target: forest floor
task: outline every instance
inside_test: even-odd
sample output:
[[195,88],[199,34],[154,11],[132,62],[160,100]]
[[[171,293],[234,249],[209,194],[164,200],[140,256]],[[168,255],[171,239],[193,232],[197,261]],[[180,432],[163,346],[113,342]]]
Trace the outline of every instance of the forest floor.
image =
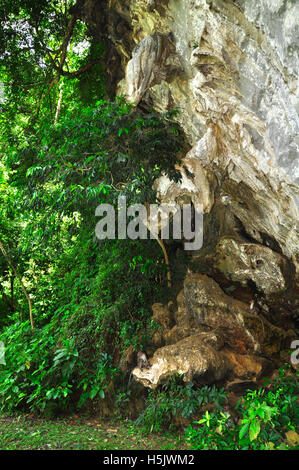
[[188,449],[184,436],[184,432],[178,433],[154,433],[146,434],[135,427],[133,421],[124,421],[118,420],[104,421],[93,418],[80,417],[76,415],[69,417],[53,419],[38,418],[31,415],[22,415],[16,416],[0,415],[0,450],[183,450]]

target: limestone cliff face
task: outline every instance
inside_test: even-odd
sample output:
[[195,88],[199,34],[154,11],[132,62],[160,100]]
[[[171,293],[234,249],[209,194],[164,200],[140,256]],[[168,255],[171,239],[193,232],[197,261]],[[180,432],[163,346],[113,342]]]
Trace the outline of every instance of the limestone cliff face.
[[[169,202],[187,196],[204,210],[204,246],[193,258],[196,274],[192,281],[185,279],[183,300],[178,301],[172,327],[166,326],[164,336],[157,340],[151,369],[134,375],[147,386],[155,386],[164,377],[176,371],[219,379],[234,368],[237,377],[235,354],[251,355],[257,365],[262,361],[257,356],[271,357],[284,344],[285,336],[281,329],[295,328],[294,319],[298,316],[299,244],[298,210],[299,192],[298,132],[299,84],[298,79],[299,3],[295,0],[109,0],[109,36],[121,58],[123,78],[118,84],[118,91],[137,105],[144,102],[162,112],[175,107],[179,108],[178,120],[186,135],[191,147],[183,162],[194,175],[193,179],[183,172],[183,183],[175,184],[163,176],[157,183],[157,192],[162,201]],[[210,305],[206,295],[193,294],[207,289],[209,281],[213,284],[210,290]],[[248,309],[250,300],[256,297],[255,315]],[[180,311],[185,312],[184,321],[180,323]],[[216,340],[209,342],[214,333]],[[221,289],[227,289],[228,296]]]

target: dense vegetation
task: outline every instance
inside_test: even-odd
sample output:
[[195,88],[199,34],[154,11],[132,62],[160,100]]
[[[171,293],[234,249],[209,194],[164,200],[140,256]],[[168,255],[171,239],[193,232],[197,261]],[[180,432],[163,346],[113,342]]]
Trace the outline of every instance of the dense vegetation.
[[[104,53],[102,44],[87,36],[85,24],[76,20],[66,49],[63,25],[71,21],[64,2],[43,3],[41,11],[34,8],[35,2],[21,2],[12,6],[5,3],[3,10],[3,61],[1,75],[4,85],[4,99],[1,104],[1,223],[0,227],[1,255],[1,338],[6,346],[6,365],[1,375],[1,405],[3,409],[26,408],[46,411],[83,405],[86,400],[104,396],[105,387],[113,377],[120,374],[116,363],[129,345],[139,348],[146,344],[146,328],[150,328],[151,304],[161,293],[165,283],[165,269],[162,250],[154,240],[145,241],[99,240],[95,237],[96,207],[104,203],[116,205],[119,195],[126,196],[128,204],[135,202],[154,202],[153,181],[164,171],[176,180],[177,174],[173,164],[179,157],[181,138],[179,127],[172,120],[173,112],[161,117],[152,112],[135,111],[120,97],[110,98],[101,64]],[[63,68],[85,71],[64,74],[63,69],[55,66],[55,58],[64,60]],[[96,62],[92,68],[85,67],[87,61]],[[60,54],[50,52],[61,47]]]
[[[124,353],[129,346],[136,350],[144,347],[156,326],[151,321],[151,304],[167,295],[167,274],[162,249],[155,240],[99,240],[95,237],[96,207],[103,203],[116,204],[119,195],[126,195],[128,203],[156,201],[152,183],[163,172],[175,181],[179,177],[174,167],[184,149],[184,139],[174,119],[175,110],[161,116],[149,109],[136,109],[114,94],[104,69],[106,54],[104,41],[91,35],[80,16],[80,2],[66,1],[0,0],[1,21],[0,42],[1,119],[0,206],[0,339],[5,344],[5,364],[0,364],[0,408],[2,412],[29,411],[52,416],[62,412],[100,410],[102,401],[111,394],[117,413],[124,412],[130,393],[127,389],[128,376],[119,367]],[[222,411],[225,400],[225,391],[214,388],[197,389],[191,384],[186,387],[174,382],[148,396],[146,406],[136,422],[148,432],[161,430],[173,424],[176,417],[190,420],[208,404],[216,404],[212,411],[207,411],[198,426],[189,428],[186,438],[193,448],[272,448],[281,445],[286,431],[294,429],[293,402],[297,392],[296,385],[281,378],[281,385],[273,391],[249,394],[242,405],[244,411],[242,425],[225,426],[229,417]]]

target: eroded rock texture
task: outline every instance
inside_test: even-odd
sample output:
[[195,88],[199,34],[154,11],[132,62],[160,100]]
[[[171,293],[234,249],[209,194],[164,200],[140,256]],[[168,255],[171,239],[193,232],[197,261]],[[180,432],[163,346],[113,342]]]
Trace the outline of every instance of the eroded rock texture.
[[[119,24],[127,24],[122,40],[114,38],[114,44],[120,54],[124,78],[118,83],[118,93],[124,93],[130,102],[152,106],[161,112],[178,106],[180,112],[177,118],[187,137],[191,148],[182,163],[182,183],[176,184],[163,175],[156,184],[157,194],[164,203],[178,202],[188,197],[196,207],[202,206],[204,214],[204,246],[192,256],[194,274],[187,276],[176,306],[171,316],[166,306],[160,306],[160,322],[164,329],[153,338],[151,368],[143,371],[135,370],[135,378],[153,388],[167,376],[177,372],[184,373],[188,379],[194,376],[205,378],[206,382],[220,380],[229,375],[246,378],[259,377],[282,347],[289,347],[288,338],[296,337],[295,322],[299,307],[298,292],[299,266],[298,225],[299,168],[298,159],[299,102],[298,77],[299,3],[292,0],[109,0],[110,32],[117,30]],[[195,177],[185,173],[184,165]]]
[[292,336],[293,332],[287,332],[271,323],[261,314],[257,314],[245,303],[226,295],[215,281],[206,275],[196,274],[188,274],[185,280],[183,289],[177,297],[177,309],[173,313],[168,307],[161,304],[153,304],[153,320],[161,326],[153,337],[151,344],[155,351],[151,359],[151,368],[141,370],[134,368],[134,374],[137,379],[146,386],[154,388],[166,378],[175,373],[184,374],[184,380],[189,381],[195,379],[201,383],[213,383],[226,379],[238,378],[244,380],[258,379],[264,371],[271,371],[271,361],[267,359],[278,353],[281,349]]

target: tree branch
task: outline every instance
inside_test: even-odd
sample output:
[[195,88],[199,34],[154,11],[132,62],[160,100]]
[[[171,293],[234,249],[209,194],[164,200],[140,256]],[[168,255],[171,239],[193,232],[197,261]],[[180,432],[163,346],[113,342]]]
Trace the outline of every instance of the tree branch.
[[[92,61],[87,64],[83,66],[79,69],[77,71],[71,72],[66,71],[62,70],[60,72],[61,75],[71,77],[75,77],[87,71],[93,67],[95,65],[100,63],[101,61],[101,59],[97,59],[93,61]],[[56,70],[58,70],[58,68],[59,67],[55,66]]]
[[160,236],[155,236],[155,237],[163,252],[165,262],[167,273],[167,281],[168,287],[171,287],[171,274],[170,269],[169,260],[165,246],[163,240],[158,237]]

